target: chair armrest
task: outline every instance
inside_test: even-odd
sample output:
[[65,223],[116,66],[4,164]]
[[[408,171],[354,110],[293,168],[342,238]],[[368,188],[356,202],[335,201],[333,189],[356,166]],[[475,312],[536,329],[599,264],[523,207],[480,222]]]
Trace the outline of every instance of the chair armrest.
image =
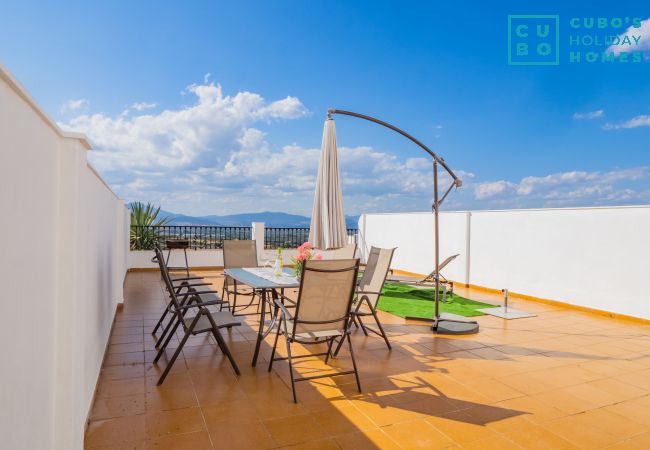
[[356,294],[372,294],[379,295],[383,294],[381,292],[367,291],[356,291]]
[[220,301],[215,300],[213,301],[201,302],[197,302],[180,306],[177,310],[182,311],[192,308],[209,306],[214,305],[220,305],[226,302]]
[[175,278],[171,280],[173,282],[171,283],[186,281],[190,280],[194,280],[203,279],[203,277],[195,276],[191,277],[189,277]]
[[[277,294],[278,297],[288,301],[294,305],[296,304],[296,301],[282,294]],[[285,306],[286,308],[286,305]]]
[[274,299],[274,301],[276,305],[280,310],[283,315],[284,317],[285,315],[285,320],[288,319],[293,319],[293,316],[289,313],[284,304],[277,300],[279,299]]
[[183,283],[179,285],[173,286],[176,289],[188,288],[192,287],[201,286],[209,286],[212,284],[210,283],[202,282],[200,283]]

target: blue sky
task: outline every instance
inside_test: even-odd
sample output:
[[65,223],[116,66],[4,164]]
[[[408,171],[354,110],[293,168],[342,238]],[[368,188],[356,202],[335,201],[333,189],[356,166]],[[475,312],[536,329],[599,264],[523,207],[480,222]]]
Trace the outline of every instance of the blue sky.
[[[89,159],[126,200],[152,200],[166,209],[194,215],[278,210],[309,215],[323,123],[328,106],[376,116],[404,128],[438,152],[462,177],[466,185],[448,198],[447,209],[577,206],[650,203],[650,56],[650,21],[630,33],[640,35],[641,63],[569,63],[569,34],[613,36],[628,34],[628,28],[611,27],[611,18],[649,18],[641,1],[612,6],[611,2],[492,2],[310,2],[192,2],[192,7],[176,2],[9,2],[5,2],[0,20],[0,60],[61,126],[86,132],[95,145]],[[346,211],[351,214],[376,211],[429,210],[431,198],[431,169],[422,152],[402,138],[372,124],[345,117],[336,118]],[[507,64],[508,14],[556,14],[560,16],[560,64],[556,66],[512,66]],[[608,27],[600,30],[570,30],[569,18],[608,18]]]

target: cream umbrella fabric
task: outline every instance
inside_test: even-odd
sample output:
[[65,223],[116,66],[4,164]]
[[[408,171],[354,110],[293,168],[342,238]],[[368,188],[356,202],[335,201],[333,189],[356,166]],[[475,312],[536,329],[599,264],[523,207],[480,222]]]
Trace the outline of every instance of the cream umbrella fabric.
[[337,149],[335,124],[332,119],[325,120],[321,149],[321,154],[317,179],[310,227],[309,242],[315,247],[323,250],[341,248],[347,243],[347,237],[341,190]]

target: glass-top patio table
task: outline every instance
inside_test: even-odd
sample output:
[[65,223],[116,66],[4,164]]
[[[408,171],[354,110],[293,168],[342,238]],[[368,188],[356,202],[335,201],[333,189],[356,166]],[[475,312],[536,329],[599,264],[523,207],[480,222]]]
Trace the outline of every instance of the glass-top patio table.
[[[273,329],[277,320],[278,307],[274,305],[274,299],[282,297],[284,289],[289,288],[299,288],[300,282],[293,276],[290,269],[283,269],[283,276],[279,278],[273,277],[273,269],[269,268],[229,268],[224,270],[224,273],[240,283],[260,292],[261,297],[260,320],[257,339],[253,358],[252,365],[256,366],[261,344],[264,339]],[[273,313],[270,323],[266,330],[264,329],[267,305],[273,308]],[[280,289],[280,295],[277,294]],[[268,297],[270,292],[271,298]]]

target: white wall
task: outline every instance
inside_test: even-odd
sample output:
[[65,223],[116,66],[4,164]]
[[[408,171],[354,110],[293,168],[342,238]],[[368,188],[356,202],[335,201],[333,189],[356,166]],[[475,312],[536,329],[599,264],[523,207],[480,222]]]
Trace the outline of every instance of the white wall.
[[4,292],[1,312],[6,319],[0,329],[0,354],[4,355],[0,369],[0,431],[3,449],[83,449],[84,428],[117,304],[121,300],[128,250],[128,215],[123,201],[116,197],[85,161],[89,145],[83,136],[62,132],[41,110],[10,74],[0,65],[0,210],[3,216],[0,222],[0,234],[3,238],[0,271]]
[[[498,289],[507,288],[514,292],[632,316],[650,319],[650,206],[632,207],[584,208],[458,212],[440,213],[441,259],[453,253],[461,254],[442,274],[456,281]],[[393,264],[394,268],[417,273],[429,273],[433,267],[433,215],[426,213],[408,214],[370,214],[362,216],[359,221],[361,242],[366,249],[373,245],[381,247],[398,247]]]

